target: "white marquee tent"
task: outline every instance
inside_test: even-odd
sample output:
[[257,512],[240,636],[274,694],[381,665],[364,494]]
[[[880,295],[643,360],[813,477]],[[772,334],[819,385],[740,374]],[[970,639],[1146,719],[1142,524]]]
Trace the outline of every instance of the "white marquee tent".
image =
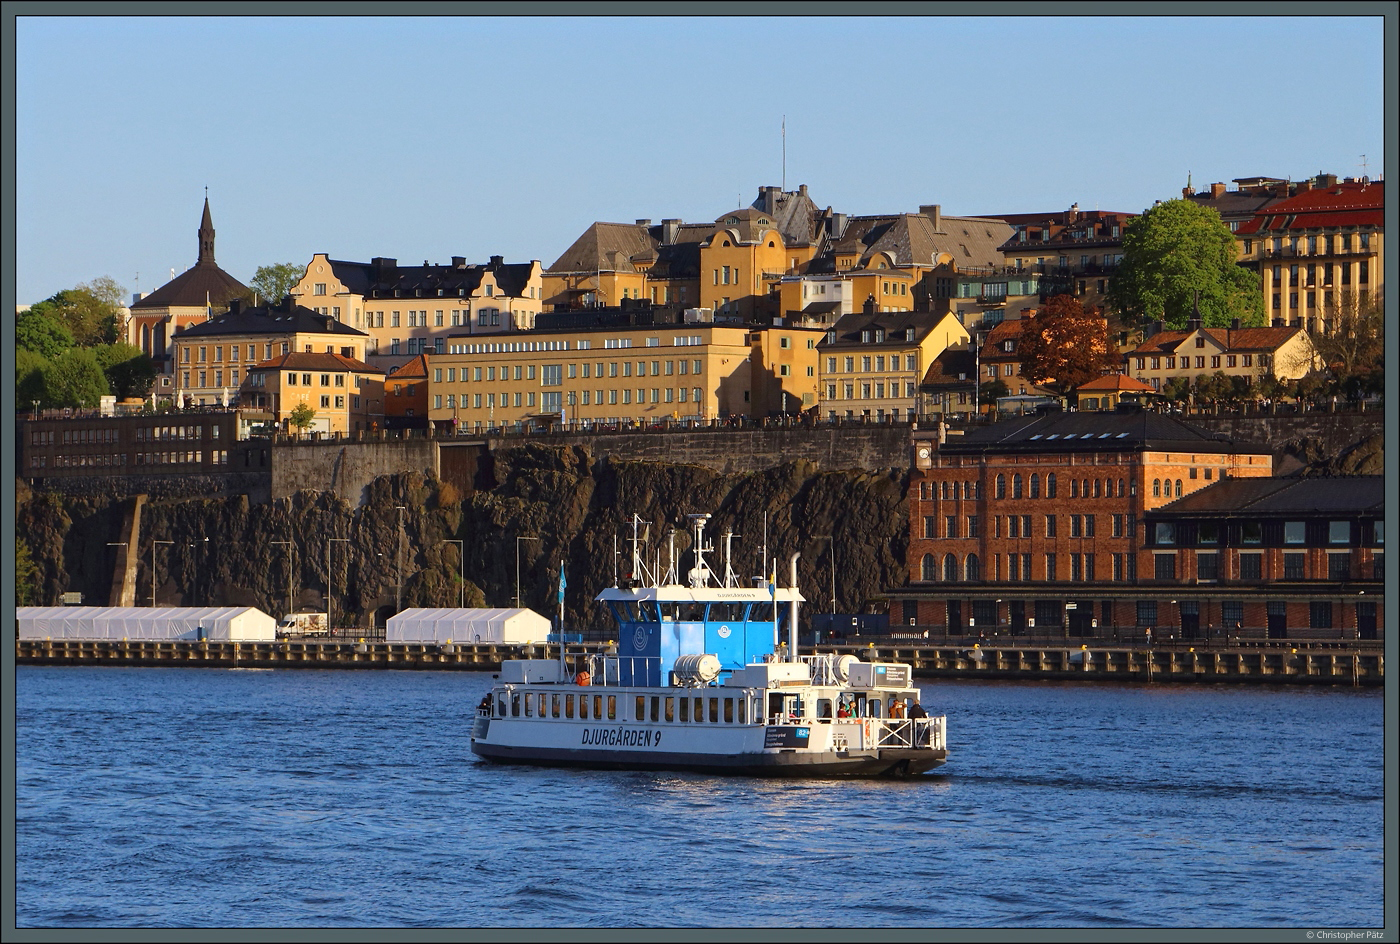
[[406,610],[388,619],[386,626],[387,642],[421,643],[506,644],[545,643],[551,630],[550,620],[527,608],[415,608]]
[[18,639],[118,640],[123,639],[157,640],[274,641],[276,622],[274,618],[253,607],[113,607],[55,606],[55,607],[17,607]]

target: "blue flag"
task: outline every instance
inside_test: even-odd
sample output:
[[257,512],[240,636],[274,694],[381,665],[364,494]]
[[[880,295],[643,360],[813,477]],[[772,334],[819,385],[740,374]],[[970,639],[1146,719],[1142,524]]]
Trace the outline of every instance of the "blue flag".
[[564,597],[567,584],[563,565],[561,561],[561,568],[559,580],[558,601],[560,604],[564,604]]

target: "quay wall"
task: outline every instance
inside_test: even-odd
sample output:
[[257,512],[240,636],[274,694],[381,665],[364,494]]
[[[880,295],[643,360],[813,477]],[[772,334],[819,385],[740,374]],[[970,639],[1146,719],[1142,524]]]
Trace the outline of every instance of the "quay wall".
[[[1384,685],[1384,650],[1300,643],[1287,645],[1201,650],[1190,647],[1091,647],[833,646],[822,650],[860,655],[864,660],[908,663],[918,677],[1134,683],[1333,685],[1371,687]],[[317,668],[491,671],[505,658],[557,658],[557,649],[547,646],[434,645],[359,641],[310,642],[283,640],[273,642],[17,640],[16,661],[18,665],[195,666],[218,668]],[[608,643],[575,645],[575,652],[599,652]]]

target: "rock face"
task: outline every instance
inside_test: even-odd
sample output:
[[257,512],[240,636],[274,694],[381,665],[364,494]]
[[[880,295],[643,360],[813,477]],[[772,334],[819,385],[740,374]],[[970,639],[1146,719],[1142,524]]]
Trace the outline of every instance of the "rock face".
[[[457,606],[460,573],[464,572],[466,605],[514,606],[518,551],[520,604],[554,617],[560,564],[567,568],[566,622],[572,628],[603,632],[611,622],[592,600],[631,568],[631,515],[640,515],[651,538],[641,551],[648,567],[668,569],[668,529],[675,525],[676,572],[683,577],[693,564],[688,514],[709,513],[707,561],[717,574],[724,573],[723,533],[733,530],[734,570],[747,586],[778,561],[779,582],[786,583],[790,553],[800,550],[799,582],[810,609],[830,610],[832,552],[826,535],[834,538],[836,610],[859,613],[873,593],[903,583],[907,537],[906,470],[825,472],[802,460],[753,474],[726,474],[696,466],[617,461],[592,456],[585,446],[550,447],[528,444],[495,452],[495,488],[464,500],[451,485],[418,473],[379,477],[369,487],[364,504],[356,506],[329,492],[306,491],[262,506],[243,498],[150,502],[143,509],[136,582],[138,606],[150,602],[152,540],[173,542],[156,546],[156,599],[163,605],[251,605],[280,616],[291,597],[297,607],[325,609],[328,551],[332,562],[333,620],[337,625],[380,626],[401,599],[402,606]],[[37,493],[19,495],[18,526],[41,570],[39,600],[52,603],[64,590],[81,590],[88,603],[106,603],[120,550],[106,544],[130,539],[121,531],[124,503]],[[766,515],[769,564],[761,562]]]

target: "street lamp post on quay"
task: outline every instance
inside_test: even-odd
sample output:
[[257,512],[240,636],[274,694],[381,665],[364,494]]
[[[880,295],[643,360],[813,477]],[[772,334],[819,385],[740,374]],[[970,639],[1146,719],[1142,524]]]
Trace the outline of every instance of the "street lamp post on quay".
[[151,567],[152,571],[151,577],[152,587],[152,600],[151,604],[152,608],[156,607],[156,546],[160,544],[172,545],[176,542],[172,540],[152,540],[152,563]]
[[464,608],[465,581],[464,574],[464,540],[458,539],[443,539],[443,543],[456,543],[459,547],[459,608]]
[[515,605],[516,609],[520,608],[521,601],[520,594],[520,543],[523,541],[539,541],[538,536],[522,535],[516,536],[516,582]]

